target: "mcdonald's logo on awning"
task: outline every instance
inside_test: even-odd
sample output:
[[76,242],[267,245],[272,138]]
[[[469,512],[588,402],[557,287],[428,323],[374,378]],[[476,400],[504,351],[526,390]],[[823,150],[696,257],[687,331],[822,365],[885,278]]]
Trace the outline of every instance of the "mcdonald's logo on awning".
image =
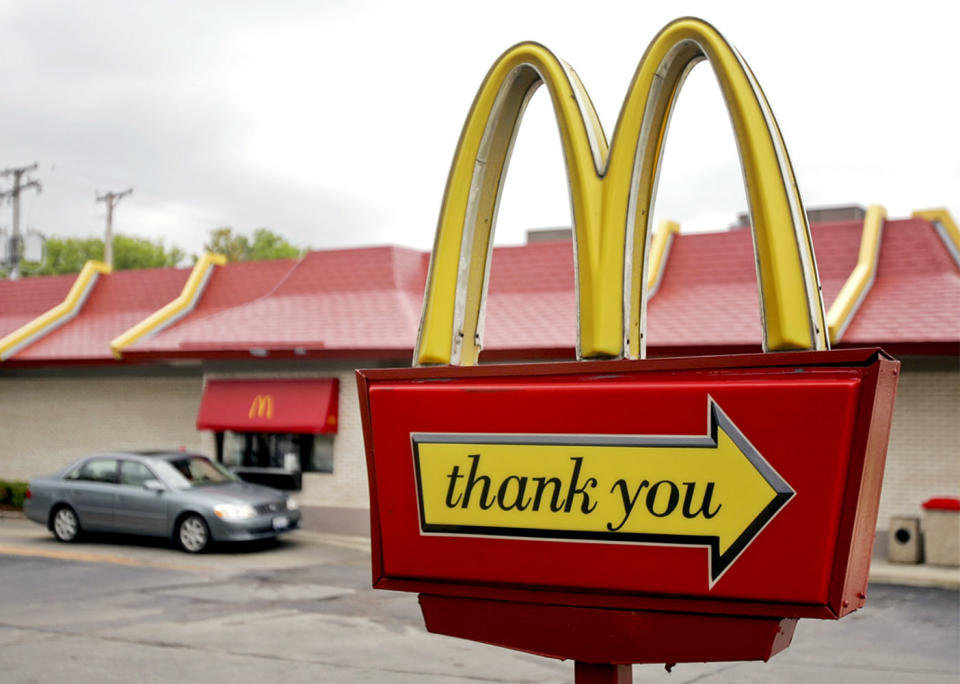
[[272,419],[274,415],[274,400],[271,394],[259,394],[254,397],[251,403],[248,415],[249,418],[261,418]]
[[333,434],[337,432],[339,382],[338,378],[287,378],[281,379],[263,378],[225,379],[214,378],[206,381],[197,418],[197,428],[202,430],[307,434]]

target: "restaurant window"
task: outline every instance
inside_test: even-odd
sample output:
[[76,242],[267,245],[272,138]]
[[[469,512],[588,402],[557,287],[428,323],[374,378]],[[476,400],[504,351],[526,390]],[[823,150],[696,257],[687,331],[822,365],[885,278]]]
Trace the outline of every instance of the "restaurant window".
[[318,434],[313,436],[313,449],[310,461],[310,467],[304,470],[333,473],[333,434]]
[[304,434],[224,431],[222,441],[218,439],[219,460],[228,467],[239,471],[247,469],[275,469],[291,472],[333,472],[333,434]]

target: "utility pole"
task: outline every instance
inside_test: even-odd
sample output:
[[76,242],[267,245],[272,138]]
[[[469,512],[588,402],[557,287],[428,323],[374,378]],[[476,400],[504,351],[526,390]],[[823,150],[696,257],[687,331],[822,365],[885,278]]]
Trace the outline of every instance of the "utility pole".
[[96,197],[96,201],[101,201],[106,203],[106,223],[104,243],[105,247],[105,254],[104,261],[109,267],[113,268],[112,228],[112,222],[113,210],[120,199],[132,193],[132,187],[119,193],[109,192]]
[[0,177],[13,177],[12,187],[8,190],[0,192],[0,199],[9,198],[13,207],[12,233],[10,239],[10,261],[11,265],[9,279],[14,280],[20,277],[20,265],[21,238],[19,229],[20,209],[20,191],[35,188],[39,194],[41,187],[38,181],[31,179],[24,182],[23,175],[37,170],[39,164],[35,163],[29,166],[8,168],[0,172]]

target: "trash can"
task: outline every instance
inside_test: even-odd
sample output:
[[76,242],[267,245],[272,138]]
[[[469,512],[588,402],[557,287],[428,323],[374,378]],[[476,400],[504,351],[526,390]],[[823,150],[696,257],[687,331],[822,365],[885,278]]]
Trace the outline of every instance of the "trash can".
[[927,564],[956,567],[960,567],[960,498],[952,497],[939,497],[930,499],[923,504],[924,516],[925,556]]
[[891,517],[888,535],[888,561],[898,563],[919,563],[923,560],[922,555],[923,547],[921,539],[920,517]]

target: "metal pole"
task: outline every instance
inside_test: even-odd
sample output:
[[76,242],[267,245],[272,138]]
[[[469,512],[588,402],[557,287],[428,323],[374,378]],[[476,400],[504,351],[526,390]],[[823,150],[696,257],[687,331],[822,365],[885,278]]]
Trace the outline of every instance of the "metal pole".
[[21,241],[19,225],[20,219],[20,194],[21,190],[35,187],[39,193],[41,188],[39,182],[32,180],[22,184],[23,174],[37,170],[39,164],[35,163],[29,166],[6,169],[0,172],[0,176],[13,176],[13,186],[8,190],[0,193],[0,198],[10,197],[13,208],[12,227],[12,232],[10,240],[10,267],[9,279],[14,280],[20,277],[20,249]]
[[109,199],[106,203],[107,210],[106,215],[106,221],[104,242],[105,250],[104,260],[108,267],[112,269],[113,265],[112,232],[112,219],[114,203],[112,194],[106,195]]
[[106,222],[104,240],[104,261],[109,267],[113,268],[112,228],[112,224],[113,210],[117,202],[124,197],[132,193],[132,187],[126,190],[118,193],[108,192],[101,196],[97,196],[96,201],[103,201],[106,205]]
[[20,209],[20,183],[23,172],[23,169],[14,169],[14,180],[11,197],[12,201],[12,231],[10,243],[11,250],[11,268],[9,278],[14,281],[20,277],[20,233],[19,229]]

